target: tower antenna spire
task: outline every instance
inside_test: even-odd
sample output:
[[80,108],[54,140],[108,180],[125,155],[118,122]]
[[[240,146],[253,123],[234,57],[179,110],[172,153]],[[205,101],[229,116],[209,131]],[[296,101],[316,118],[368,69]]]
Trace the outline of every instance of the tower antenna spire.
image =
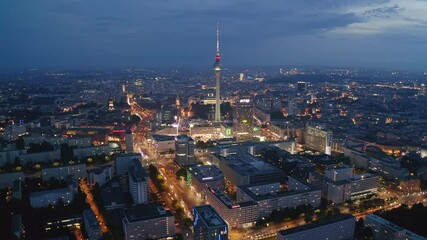
[[220,51],[220,47],[219,43],[220,45],[219,40],[219,22],[217,22],[217,32],[216,37],[217,37],[216,41],[217,45],[217,55],[219,55]]

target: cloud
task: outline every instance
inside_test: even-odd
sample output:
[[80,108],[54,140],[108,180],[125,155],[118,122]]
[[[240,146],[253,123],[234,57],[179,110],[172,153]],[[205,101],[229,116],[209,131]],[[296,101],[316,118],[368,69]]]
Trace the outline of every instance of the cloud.
[[[210,66],[215,47],[215,25],[218,20],[221,25],[221,36],[224,61],[229,65],[245,62],[249,64],[268,64],[282,61],[278,54],[285,52],[292,48],[299,49],[309,48],[301,44],[315,44],[325,41],[325,45],[337,46],[336,55],[339,62],[339,52],[347,51],[345,42],[355,46],[361,38],[367,37],[372,41],[384,41],[387,34],[398,41],[405,41],[399,31],[409,32],[415,41],[421,41],[424,34],[416,34],[414,30],[427,27],[426,10],[426,2],[413,0],[277,0],[216,0],[184,0],[180,1],[170,0],[143,1],[135,0],[124,1],[108,0],[55,0],[33,1],[0,1],[0,33],[3,44],[11,47],[0,49],[0,64],[6,66],[71,64],[92,65],[172,65],[181,64]],[[289,51],[296,55],[286,57],[303,63],[304,57],[300,51]]]
[[394,6],[386,7],[380,7],[366,10],[363,14],[364,17],[371,18],[387,18],[399,16],[404,10],[405,9],[398,6],[400,5],[396,4]]

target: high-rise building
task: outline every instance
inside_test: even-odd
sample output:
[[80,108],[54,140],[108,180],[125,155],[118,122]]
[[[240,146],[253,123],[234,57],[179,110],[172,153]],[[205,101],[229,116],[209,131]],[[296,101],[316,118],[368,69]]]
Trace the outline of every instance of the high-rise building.
[[244,81],[245,77],[244,73],[240,73],[239,78],[240,81]]
[[293,116],[297,114],[298,114],[297,99],[293,98],[289,98],[291,99],[288,99],[288,105],[287,109],[288,115]]
[[141,164],[140,161],[135,159],[136,160],[132,160],[132,163],[129,169],[129,190],[131,194],[134,203],[137,204],[147,203],[148,202],[148,198],[149,192],[148,194],[149,184],[149,178]]
[[196,163],[196,161],[194,153],[194,141],[192,138],[185,135],[180,135],[175,138],[175,162],[180,166],[185,166],[192,165]]
[[306,146],[313,149],[324,153],[328,155],[331,155],[332,149],[332,131],[329,131],[319,126],[307,126],[304,135],[304,142]]
[[300,92],[306,92],[308,88],[308,83],[303,81],[298,81],[297,84],[297,91]]
[[202,206],[197,206],[193,208],[193,212],[194,220],[193,224],[194,228],[194,238],[192,239],[199,240],[228,240],[228,227],[227,223],[223,220],[213,207],[209,205],[204,205]]
[[141,154],[133,153],[124,153],[117,155],[115,161],[115,166],[116,174],[118,175],[122,175],[127,174],[130,166],[131,166],[133,158],[134,159],[138,159],[136,160],[141,161],[142,159]]
[[175,218],[173,214],[169,211],[160,206],[152,204],[139,204],[124,210],[123,213],[124,216],[122,220],[123,226],[123,230],[126,240],[158,239],[163,238],[171,237],[175,235]]
[[113,100],[109,100],[108,109],[108,110],[112,111],[115,110],[114,104]]
[[252,135],[254,118],[253,117],[253,102],[251,98],[249,97],[240,97],[240,98],[236,100],[234,108],[233,117],[233,122],[234,134],[239,138],[251,137]]
[[131,153],[135,152],[134,151],[134,147],[133,134],[131,130],[129,128],[127,131],[126,129],[126,134],[125,138],[126,144],[126,152]]
[[221,67],[220,60],[220,55],[219,36],[219,24],[217,24],[217,32],[216,37],[217,37],[216,41],[217,45],[215,61],[214,66],[216,82],[215,109],[215,122],[221,122],[221,114],[220,107],[221,103],[220,94],[220,74],[222,66]]

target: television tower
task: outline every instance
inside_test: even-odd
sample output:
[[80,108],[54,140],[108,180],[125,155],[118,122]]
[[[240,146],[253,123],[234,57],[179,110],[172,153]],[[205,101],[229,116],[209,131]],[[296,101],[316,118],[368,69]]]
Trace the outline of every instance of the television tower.
[[213,65],[215,73],[216,81],[216,95],[215,114],[215,122],[217,123],[221,122],[221,116],[220,107],[221,103],[220,96],[220,77],[221,67],[222,69],[220,62],[220,55],[219,36],[219,23],[217,23],[216,46],[217,45],[215,61],[214,65]]

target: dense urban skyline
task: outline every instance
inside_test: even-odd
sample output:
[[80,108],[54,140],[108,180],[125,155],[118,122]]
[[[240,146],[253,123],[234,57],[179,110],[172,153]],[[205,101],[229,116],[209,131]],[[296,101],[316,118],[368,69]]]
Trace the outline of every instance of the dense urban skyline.
[[0,3],[0,83],[0,239],[123,240],[169,239],[180,240],[391,240],[427,240],[427,107],[427,68],[426,55],[427,0],[352,0],[214,1],[198,0],[178,1],[47,0],[43,1],[9,1]]
[[0,5],[0,33],[3,47],[1,51],[0,68],[47,67],[95,67],[99,66],[112,67],[132,66],[141,67],[201,67],[210,65],[214,49],[216,22],[220,21],[222,28],[222,45],[224,64],[228,66],[261,65],[364,67],[376,68],[417,69],[422,70],[427,67],[424,58],[427,54],[426,35],[425,31],[427,18],[424,14],[427,10],[427,2],[419,0],[389,0],[353,1],[332,0],[320,1],[209,1],[132,1],[126,2],[104,1],[3,1]]

